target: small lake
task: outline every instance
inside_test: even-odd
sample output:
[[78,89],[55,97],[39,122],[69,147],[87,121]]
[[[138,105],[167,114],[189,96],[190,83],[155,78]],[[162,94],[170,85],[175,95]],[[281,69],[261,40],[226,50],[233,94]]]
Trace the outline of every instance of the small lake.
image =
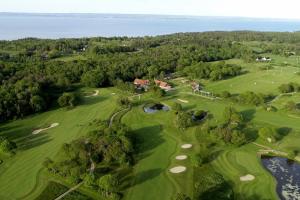
[[262,159],[262,163],[265,168],[275,177],[277,181],[277,185],[276,190],[278,195],[280,199],[285,200],[299,200],[300,198],[300,164],[286,158],[278,157],[273,157],[263,156]]
[[149,104],[144,107],[144,112],[152,114],[150,113],[154,113],[158,111],[169,111],[169,107],[163,104],[157,103],[155,104]]

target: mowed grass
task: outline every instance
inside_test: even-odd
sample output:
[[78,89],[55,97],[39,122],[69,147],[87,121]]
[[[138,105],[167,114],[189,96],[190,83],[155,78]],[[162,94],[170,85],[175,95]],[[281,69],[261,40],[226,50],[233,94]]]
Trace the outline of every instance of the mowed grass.
[[[213,168],[224,176],[226,180],[232,184],[236,196],[245,199],[277,199],[276,188],[276,181],[262,165],[260,159],[257,155],[258,149],[254,144],[249,144],[238,148],[232,148],[234,147],[225,148],[212,163]],[[290,115],[290,114],[283,111],[273,112],[268,112],[259,107],[257,107],[233,104],[230,102],[219,100],[212,101],[196,95],[187,94],[187,88],[183,87],[174,92],[174,98],[169,101],[181,102],[176,99],[180,99],[188,101],[188,103],[182,103],[184,109],[194,110],[199,109],[210,111],[213,115],[215,124],[222,123],[224,107],[232,105],[242,113],[246,120],[258,127],[267,126],[273,126],[277,128],[289,130],[280,141],[275,144],[270,144],[257,138],[257,142],[271,147],[275,149],[283,151],[295,150],[300,150],[299,146],[300,138],[300,129],[299,118]],[[257,178],[251,182],[241,182],[239,178],[250,173]],[[252,137],[257,137],[254,132]]]
[[[39,172],[42,168],[42,163],[46,157],[52,158],[57,154],[63,143],[69,142],[87,133],[90,129],[89,124],[93,119],[107,119],[116,108],[115,100],[116,96],[112,96],[110,89],[101,89],[99,97],[86,98],[84,104],[70,110],[62,109],[58,109],[24,119],[5,124],[0,126],[1,135],[4,135],[17,142],[19,149],[16,155],[4,162],[0,167],[0,199],[24,199],[25,195],[30,200],[30,194],[35,190],[41,189],[41,185],[37,184],[40,178],[39,176]],[[59,123],[59,126],[36,135],[32,135],[32,130],[38,127],[42,127],[53,123]]]
[[[180,146],[183,142],[182,138],[182,134],[176,127],[174,123],[175,115],[172,111],[164,112],[163,111],[152,114],[143,113],[142,106],[138,106],[132,110],[123,117],[122,122],[129,125],[138,139],[139,146],[138,149],[139,152],[137,160],[138,162],[134,168],[132,185],[126,191],[125,199],[132,200],[141,200],[139,199],[151,200],[170,199],[178,192],[182,192],[191,195],[193,190],[192,185],[192,169],[188,160],[184,161],[176,161],[175,159],[176,155],[183,154],[189,154],[193,150],[181,150]],[[182,165],[187,167],[187,171],[181,174],[170,174],[169,169],[178,165]]]
[[[226,180],[234,186],[233,188],[237,199],[278,199],[275,189],[276,188],[276,184],[275,180],[270,173],[265,170],[261,164],[260,157],[255,153],[258,149],[252,144],[249,144],[240,148],[230,149],[224,151],[219,155],[217,159],[212,162],[212,165],[215,170],[223,175]],[[255,176],[255,180],[248,182],[244,182],[240,181],[240,177],[248,174]]]
[[[296,74],[299,70],[298,68],[290,66],[281,67],[273,63],[269,64],[259,63],[244,63],[240,60],[231,60],[227,63],[233,63],[238,64],[245,68],[248,72],[242,75],[225,80],[217,81],[211,82],[213,81],[205,81],[205,90],[217,93],[224,91],[228,91],[232,93],[242,93],[248,91],[252,91],[257,93],[261,93],[268,94],[270,93],[275,94],[280,94],[278,88],[281,84],[285,84],[291,82],[300,83],[300,76]],[[259,68],[267,65],[270,65],[274,68],[267,70],[262,70]]]

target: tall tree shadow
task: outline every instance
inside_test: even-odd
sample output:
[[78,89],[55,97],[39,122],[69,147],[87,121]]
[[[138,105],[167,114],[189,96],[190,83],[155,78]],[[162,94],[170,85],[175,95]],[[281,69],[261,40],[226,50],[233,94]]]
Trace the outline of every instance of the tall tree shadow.
[[129,188],[143,183],[153,179],[156,177],[157,177],[162,173],[162,169],[158,168],[154,169],[151,169],[144,171],[138,173],[134,175],[130,174],[132,175],[125,176],[120,180],[122,184],[121,187],[122,190],[125,190]]
[[250,122],[255,116],[256,110],[254,109],[246,109],[248,110],[244,110],[239,113],[242,115],[245,122]]
[[285,136],[289,135],[292,131],[292,128],[286,127],[281,127],[277,129],[278,133],[276,140],[277,139],[278,140],[282,140]]
[[161,134],[162,134],[162,126],[158,125],[154,126],[145,127],[132,131],[135,141],[135,148],[137,152],[138,155],[138,159],[142,159],[150,155],[151,154],[151,150],[155,149],[157,146],[161,145],[164,141],[164,140]]
[[35,135],[31,135],[22,138],[17,141],[18,150],[22,150],[22,151],[26,150],[39,146],[48,142],[52,140],[48,134],[46,133],[42,133]]

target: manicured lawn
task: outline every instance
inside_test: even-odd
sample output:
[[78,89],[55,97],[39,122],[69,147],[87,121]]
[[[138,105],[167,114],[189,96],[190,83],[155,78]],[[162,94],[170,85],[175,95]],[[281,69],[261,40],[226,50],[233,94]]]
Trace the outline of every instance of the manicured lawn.
[[[259,197],[259,199],[277,199],[277,195],[275,189],[276,185],[275,180],[263,167],[260,162],[260,159],[255,152],[258,150],[254,145],[249,144],[240,148],[230,149],[224,151],[219,155],[217,159],[213,161],[212,165],[215,170],[222,174],[230,183],[234,185],[234,189],[235,195],[238,199],[251,199]],[[255,180],[248,182],[241,182],[240,177],[248,174],[255,176]]]
[[[0,127],[1,134],[7,136],[17,142],[19,150],[15,156],[10,159],[5,161],[0,167],[0,199],[12,199],[21,198],[33,192],[33,190],[38,190],[42,188],[42,184],[35,185],[40,178],[39,176],[39,172],[42,167],[42,163],[46,157],[54,157],[57,153],[63,144],[81,136],[87,133],[90,129],[89,124],[93,119],[107,119],[116,108],[115,100],[116,96],[111,96],[111,89],[101,89],[99,97],[90,98],[85,100],[84,105],[82,105],[70,110],[62,109],[58,109],[24,119],[5,124]],[[36,135],[31,134],[33,129],[57,122],[59,126]],[[30,195],[26,197],[30,200]]]
[[232,93],[240,93],[248,91],[252,91],[258,93],[262,93],[266,94],[270,93],[275,94],[279,94],[278,88],[281,84],[285,84],[291,82],[300,83],[299,75],[296,74],[296,72],[299,72],[299,69],[291,66],[281,67],[275,64],[271,64],[273,67],[273,69],[267,70],[261,70],[258,68],[264,66],[267,64],[259,63],[244,63],[239,60],[230,60],[229,63],[235,63],[239,64],[245,68],[248,72],[246,74],[225,80],[213,82],[208,82],[205,88],[206,90],[218,93],[224,91],[228,91]]
[[[85,98],[84,104],[70,110],[58,109],[24,119],[1,125],[0,130],[1,134],[7,136],[17,142],[19,149],[15,156],[5,161],[0,167],[0,199],[31,199],[41,193],[49,181],[41,171],[43,162],[46,157],[54,157],[63,143],[68,142],[85,134],[92,128],[88,124],[94,119],[108,119],[117,109],[115,101],[119,94],[128,95],[113,88],[108,89],[101,89],[98,97]],[[177,193],[181,192],[193,197],[193,168],[190,158],[199,151],[199,146],[195,136],[200,129],[190,128],[184,131],[179,130],[176,125],[175,115],[173,111],[148,114],[143,111],[142,105],[151,99],[151,94],[142,95],[142,101],[139,106],[134,107],[124,115],[121,121],[130,127],[137,140],[138,145],[136,161],[133,171],[128,174],[128,184],[123,188],[125,192],[125,199],[130,200],[148,199],[152,200],[169,199]],[[258,138],[257,142],[282,151],[296,149],[300,150],[299,145],[300,140],[299,133],[300,129],[299,118],[283,110],[276,112],[268,112],[259,107],[239,105],[223,100],[212,101],[192,94],[190,86],[179,81],[175,81],[178,89],[169,93],[166,97],[159,99],[152,99],[171,106],[173,102],[181,103],[184,110],[208,110],[214,117],[213,124],[219,124],[223,119],[223,111],[226,106],[233,106],[242,113],[246,120],[255,127],[268,126],[289,130],[277,144],[268,144]],[[276,199],[275,180],[263,167],[257,154],[258,148],[252,144],[248,144],[239,148],[229,147],[224,148],[211,164],[212,168],[223,175],[232,185],[236,196],[242,195],[245,199],[257,197],[271,199]],[[227,62],[242,64],[247,69],[248,73],[231,79],[215,82],[205,81],[207,91],[220,92],[225,90],[235,93],[250,91],[278,94],[278,86],[292,81],[300,83],[299,78],[295,73],[296,67],[284,67],[274,66],[273,70],[263,71],[258,68],[265,64],[257,63],[246,64],[239,60],[231,60]],[[44,127],[56,122],[61,125],[37,135],[32,135],[32,130],[38,127]],[[299,94],[291,97],[283,97],[272,103],[281,109],[288,100],[297,101]],[[179,165],[187,166],[187,171],[180,174],[170,174],[169,169]],[[239,177],[248,174],[253,174],[257,178],[251,182],[240,182]],[[180,146],[185,143],[193,143],[193,148],[184,151]],[[183,161],[176,161],[175,157],[182,154],[188,155],[188,159]],[[178,99],[188,101],[182,104]],[[137,102],[139,98],[133,98]],[[88,90],[93,93],[93,89]]]
[[162,112],[153,114],[147,114],[143,112],[141,107],[137,107],[130,111],[127,115],[123,117],[123,123],[130,125],[139,142],[139,147],[138,164],[135,166],[134,171],[132,185],[127,189],[125,199],[131,200],[148,199],[168,199],[175,193],[177,188],[168,171],[170,167],[171,162],[178,148],[176,140],[169,134],[178,134],[178,132],[167,123],[172,122],[171,112],[165,113]]

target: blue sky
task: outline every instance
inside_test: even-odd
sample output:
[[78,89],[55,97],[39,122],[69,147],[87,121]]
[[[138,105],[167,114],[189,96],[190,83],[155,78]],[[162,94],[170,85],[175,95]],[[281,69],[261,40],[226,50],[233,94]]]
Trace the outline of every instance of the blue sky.
[[0,0],[0,12],[28,12],[51,13],[118,13],[141,14],[157,14],[186,15],[209,16],[236,16],[251,17],[274,18],[287,18],[300,19],[300,0],[218,0]]

